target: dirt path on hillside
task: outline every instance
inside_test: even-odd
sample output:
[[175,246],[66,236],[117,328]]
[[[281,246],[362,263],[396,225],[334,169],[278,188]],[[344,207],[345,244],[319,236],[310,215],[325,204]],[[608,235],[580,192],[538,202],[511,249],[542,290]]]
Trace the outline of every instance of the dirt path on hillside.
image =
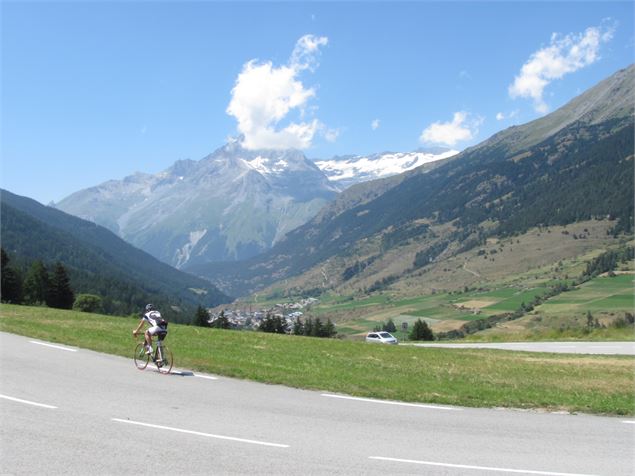
[[464,270],[469,273],[473,274],[475,276],[480,278],[481,276],[478,272],[468,269],[467,266],[468,261],[466,260],[463,265],[462,268]]

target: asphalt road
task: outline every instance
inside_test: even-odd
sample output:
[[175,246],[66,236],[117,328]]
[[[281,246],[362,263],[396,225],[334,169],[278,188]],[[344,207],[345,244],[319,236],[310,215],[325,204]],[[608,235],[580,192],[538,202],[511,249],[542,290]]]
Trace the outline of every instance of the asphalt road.
[[516,342],[512,343],[471,343],[449,344],[434,343],[408,344],[420,347],[472,348],[497,349],[519,351],[556,353],[588,354],[605,355],[635,355],[635,342]]
[[52,347],[29,338],[0,333],[0,474],[330,474],[365,474],[492,475],[511,474],[628,476],[635,473],[635,419],[503,410],[404,404],[349,398],[317,391],[306,391],[187,372],[165,376],[149,370],[139,372],[131,360],[63,346]]

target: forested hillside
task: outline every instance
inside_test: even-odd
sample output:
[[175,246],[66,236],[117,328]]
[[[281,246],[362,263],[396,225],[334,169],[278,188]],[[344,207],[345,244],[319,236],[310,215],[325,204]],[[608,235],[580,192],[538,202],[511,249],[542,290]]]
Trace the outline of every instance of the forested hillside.
[[137,311],[151,300],[179,319],[177,308],[186,313],[199,304],[213,306],[230,300],[208,282],[170,267],[126,243],[104,228],[40,204],[30,199],[1,190],[2,220],[2,244],[14,264],[25,270],[32,261],[40,260],[49,265],[59,261],[68,268],[73,288],[76,292],[95,294],[104,298],[104,311],[116,314],[124,314]]

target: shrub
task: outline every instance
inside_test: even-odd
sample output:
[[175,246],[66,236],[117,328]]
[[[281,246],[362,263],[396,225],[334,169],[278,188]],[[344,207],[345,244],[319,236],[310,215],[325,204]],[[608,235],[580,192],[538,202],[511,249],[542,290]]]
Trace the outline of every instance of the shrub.
[[100,296],[89,294],[79,294],[76,298],[73,304],[73,310],[92,313],[98,312],[102,310],[102,299]]

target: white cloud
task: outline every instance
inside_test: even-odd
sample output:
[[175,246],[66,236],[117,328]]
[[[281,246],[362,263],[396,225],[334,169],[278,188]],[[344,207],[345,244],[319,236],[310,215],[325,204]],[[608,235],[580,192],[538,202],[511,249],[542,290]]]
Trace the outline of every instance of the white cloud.
[[448,146],[453,146],[459,142],[470,140],[475,137],[478,132],[478,128],[483,121],[481,117],[475,117],[463,111],[459,111],[454,113],[452,122],[436,122],[424,129],[420,137],[420,141],[425,143],[440,144]]
[[613,39],[614,26],[603,26],[587,28],[583,33],[576,34],[572,33],[563,37],[555,33],[551,36],[550,45],[533,53],[521,69],[520,74],[516,76],[513,84],[509,86],[508,90],[510,97],[515,98],[519,97],[532,98],[534,102],[534,107],[537,112],[544,113],[548,112],[549,108],[543,98],[544,89],[554,80],[560,79],[566,74],[574,72],[599,60],[600,45]]
[[323,133],[325,140],[326,140],[331,143],[336,141],[340,134],[340,130],[338,129],[325,129]]
[[372,130],[377,130],[380,126],[380,121],[379,119],[375,119],[371,122],[371,126]]
[[291,123],[283,128],[278,127],[279,123],[293,111],[298,110],[302,119],[305,115],[307,103],[315,94],[315,89],[306,87],[297,77],[304,70],[314,71],[318,64],[317,59],[320,47],[326,45],[329,40],[325,37],[316,37],[312,35],[306,35],[298,40],[292,53],[288,65],[276,67],[270,62],[259,63],[255,59],[247,62],[238,76],[231,92],[232,97],[226,111],[230,115],[236,118],[238,131],[244,136],[243,147],[250,149],[286,149],[290,148],[305,149],[310,146],[314,136],[323,126],[317,119],[307,122]]
[[516,117],[519,113],[519,110],[515,110],[511,112],[506,114],[502,112],[497,113],[495,118],[499,121],[512,119]]
[[314,71],[318,67],[317,58],[319,54],[319,47],[328,45],[328,37],[317,37],[313,35],[305,35],[297,41],[290,59],[291,66],[299,70],[309,69],[309,70]]

